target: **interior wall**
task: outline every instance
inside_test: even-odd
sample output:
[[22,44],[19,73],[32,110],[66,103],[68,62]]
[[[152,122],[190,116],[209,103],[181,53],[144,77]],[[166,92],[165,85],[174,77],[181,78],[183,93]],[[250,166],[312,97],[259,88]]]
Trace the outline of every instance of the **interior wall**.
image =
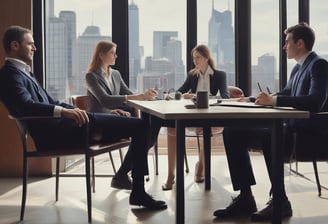
[[[8,112],[4,106],[0,103],[0,176],[2,177],[21,176],[22,172],[22,147],[17,128],[14,121],[8,119]],[[0,3],[1,12],[0,17],[0,32],[1,36],[0,59],[0,65],[1,67],[4,63],[5,54],[2,45],[2,35],[9,25],[18,25],[32,29],[32,4],[33,0],[2,0]],[[29,170],[31,175],[36,176],[51,175],[51,159],[46,159],[34,159],[29,162]]]

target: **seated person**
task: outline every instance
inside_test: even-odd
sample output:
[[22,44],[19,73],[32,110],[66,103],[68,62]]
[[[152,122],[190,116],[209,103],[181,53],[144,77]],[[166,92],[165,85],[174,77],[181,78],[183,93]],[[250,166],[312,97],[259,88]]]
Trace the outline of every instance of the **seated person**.
[[[112,113],[124,116],[137,116],[136,110],[127,106],[126,104],[127,100],[153,100],[157,93],[154,89],[150,89],[141,94],[133,94],[131,90],[127,86],[121,76],[119,71],[111,68],[112,65],[115,65],[115,61],[117,57],[116,52],[117,47],[115,43],[107,41],[100,41],[96,46],[89,67],[88,72],[85,77],[87,86],[87,94],[89,99],[88,106],[88,111],[102,113]],[[111,186],[118,189],[131,189],[132,183],[130,178],[127,174],[131,169],[132,158],[132,153],[128,151],[117,173],[112,179]],[[147,174],[148,170],[144,172]]]
[[[134,159],[131,164],[133,183],[129,201],[131,205],[141,205],[152,210],[164,209],[168,207],[164,201],[154,200],[150,195],[145,192],[144,185],[144,170],[147,169],[147,138],[145,134],[149,132],[149,128],[143,120],[136,118],[97,113],[88,113],[71,105],[54,100],[39,84],[31,72],[31,68],[33,57],[36,49],[31,30],[18,26],[10,26],[3,35],[3,45],[6,55],[5,63],[0,72],[0,98],[11,114],[15,116],[51,116],[57,119],[52,118],[39,120],[30,120],[26,122],[29,131],[37,147],[47,148],[55,150],[58,147],[80,147],[83,143],[82,139],[88,138],[93,142],[108,142],[119,139],[131,137],[131,144],[128,151]],[[90,132],[90,136],[85,136],[85,130],[82,126],[89,124]]]
[[[328,64],[326,60],[320,57],[312,50],[315,39],[314,31],[305,23],[301,23],[290,27],[285,30],[286,37],[283,49],[286,51],[288,59],[295,59],[297,64],[292,71],[288,82],[285,88],[281,91],[274,95],[262,92],[255,98],[255,104],[269,106],[293,107],[300,110],[306,110],[312,112],[328,111],[327,85],[328,81]],[[271,130],[263,128],[248,128],[226,127],[223,132],[223,137],[233,189],[241,191],[238,196],[232,200],[231,204],[223,209],[216,210],[213,215],[219,218],[236,218],[242,216],[251,216],[251,220],[258,222],[268,221],[272,220],[273,204],[271,197],[263,210],[258,211],[254,197],[251,190],[251,186],[256,184],[248,151],[249,148],[262,148],[269,177],[271,182],[272,177],[271,152]],[[293,119],[285,121],[283,129],[285,150],[291,147],[291,141],[293,132],[299,130],[316,131],[327,127],[325,123],[311,119]],[[281,218],[287,218],[292,216],[292,208],[285,191],[284,186],[280,192],[282,196],[281,201]]]
[[[214,61],[211,55],[208,47],[204,45],[197,45],[191,52],[195,68],[190,70],[187,78],[180,88],[176,91],[183,93],[182,97],[185,99],[192,99],[195,95],[197,91],[206,91],[212,96],[219,96],[223,98],[229,98],[230,94],[228,89],[225,72],[216,70],[214,66]],[[175,174],[176,158],[176,145],[175,128],[168,128],[167,142],[168,148],[168,174],[166,182],[162,187],[163,190],[171,190],[174,183]],[[195,169],[195,182],[199,183],[204,181],[204,167],[203,144],[200,144],[199,160],[196,164]],[[217,132],[221,132],[223,128],[212,128],[212,133]],[[197,135],[202,134],[202,128],[196,128],[195,131]]]

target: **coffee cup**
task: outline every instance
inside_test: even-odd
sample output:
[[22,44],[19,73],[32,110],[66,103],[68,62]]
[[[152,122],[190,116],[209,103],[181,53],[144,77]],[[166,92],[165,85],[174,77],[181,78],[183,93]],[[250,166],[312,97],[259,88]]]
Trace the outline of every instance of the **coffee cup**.
[[196,95],[196,104],[197,108],[208,108],[209,104],[209,98],[208,91],[198,91]]
[[176,91],[174,96],[175,100],[180,100],[182,95],[182,93],[178,91],[177,92]]

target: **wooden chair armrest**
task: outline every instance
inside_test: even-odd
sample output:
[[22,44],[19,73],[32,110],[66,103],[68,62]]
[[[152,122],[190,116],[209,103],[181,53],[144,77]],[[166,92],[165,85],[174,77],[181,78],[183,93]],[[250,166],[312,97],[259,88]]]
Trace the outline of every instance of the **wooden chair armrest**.
[[60,117],[46,116],[24,116],[20,117],[14,116],[9,114],[9,116],[8,114],[9,119],[22,121],[33,120],[48,119],[52,119],[50,118],[57,119]]

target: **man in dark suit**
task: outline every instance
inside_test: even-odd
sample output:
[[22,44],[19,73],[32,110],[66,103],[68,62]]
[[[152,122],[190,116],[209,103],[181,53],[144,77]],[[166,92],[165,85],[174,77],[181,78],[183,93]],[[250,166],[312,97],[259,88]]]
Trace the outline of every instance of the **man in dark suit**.
[[[273,106],[292,107],[313,112],[328,111],[327,96],[328,65],[327,61],[317,55],[312,49],[315,39],[314,31],[305,23],[300,23],[285,30],[286,37],[283,49],[286,51],[288,59],[295,59],[297,64],[292,71],[291,75],[286,87],[279,93],[271,95],[262,91],[255,99],[255,103],[260,105]],[[272,219],[273,205],[271,198],[264,209],[257,211],[256,203],[251,190],[251,186],[256,184],[248,151],[251,148],[262,148],[269,176],[271,181],[271,143],[270,130],[266,129],[252,128],[225,128],[223,134],[230,174],[234,190],[240,190],[240,194],[234,199],[228,207],[215,211],[213,215],[219,218],[233,218],[239,216],[251,216],[252,221],[268,221]],[[285,143],[284,150],[290,148],[292,142],[291,137],[293,132],[300,129],[313,130],[321,130],[323,124],[311,119],[299,120],[298,119],[286,121],[284,125],[284,137]],[[281,203],[282,212],[281,217],[286,218],[292,216],[292,209],[284,188],[283,189]]]
[[128,150],[133,153],[132,171],[133,185],[129,200],[131,205],[140,205],[153,210],[163,209],[167,208],[166,202],[155,200],[145,192],[144,185],[144,172],[147,168],[147,134],[149,131],[147,124],[142,120],[137,118],[103,114],[91,113],[75,108],[71,105],[54,100],[38,83],[31,72],[31,66],[34,53],[36,49],[31,31],[25,28],[18,26],[11,26],[6,31],[3,38],[3,45],[7,56],[5,64],[0,71],[0,98],[3,102],[11,114],[18,116],[48,116],[57,117],[57,119],[43,119],[40,121],[31,121],[27,122],[28,129],[36,145],[41,148],[54,148],[64,146],[68,146],[72,147],[81,145],[85,136],[82,126],[89,124],[91,141],[108,142],[123,138],[131,137],[131,144]]

